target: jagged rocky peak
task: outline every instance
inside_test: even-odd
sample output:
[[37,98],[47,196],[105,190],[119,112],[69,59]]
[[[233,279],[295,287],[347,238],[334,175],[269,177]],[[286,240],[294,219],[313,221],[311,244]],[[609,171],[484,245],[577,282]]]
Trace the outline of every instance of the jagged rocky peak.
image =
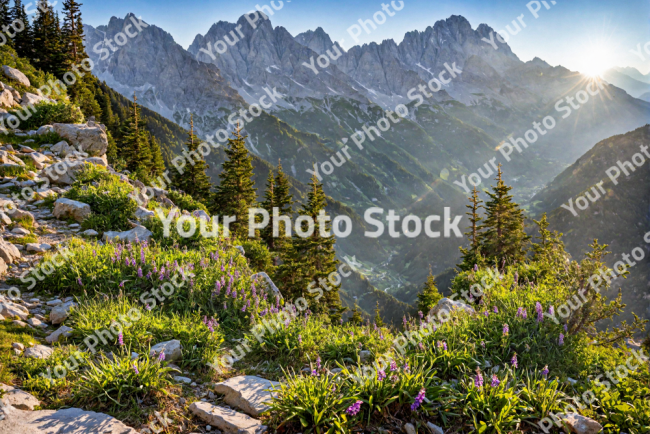
[[309,30],[299,34],[294,38],[297,42],[309,48],[320,55],[325,54],[327,50],[330,50],[334,44],[328,34],[319,26],[315,31]]
[[552,66],[545,61],[539,58],[540,57],[536,57],[531,60],[527,62],[526,61],[526,65],[545,69],[552,68]]

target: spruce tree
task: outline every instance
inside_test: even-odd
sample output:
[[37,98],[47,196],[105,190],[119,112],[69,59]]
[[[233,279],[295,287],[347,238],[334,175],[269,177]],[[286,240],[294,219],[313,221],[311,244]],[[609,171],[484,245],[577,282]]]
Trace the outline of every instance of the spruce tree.
[[216,189],[212,209],[222,216],[234,216],[237,220],[230,225],[231,236],[243,238],[248,237],[248,210],[256,205],[256,188],[254,188],[252,159],[245,146],[246,136],[241,136],[241,130],[238,126],[232,137],[228,139],[228,146],[225,152],[228,159],[223,163],[223,171],[219,174],[220,184]]
[[[12,22],[12,17],[10,5],[10,0],[0,0],[0,29],[7,27],[9,27]],[[11,40],[5,32],[5,36],[7,40],[7,43],[11,43]]]
[[470,205],[465,206],[470,210],[466,213],[469,217],[469,220],[471,224],[470,230],[464,234],[468,236],[471,245],[466,249],[460,246],[460,250],[462,255],[462,263],[458,266],[461,270],[466,271],[472,269],[475,265],[482,266],[484,261],[481,255],[479,227],[479,224],[482,219],[479,214],[482,207],[482,202],[478,196],[478,192],[475,186],[474,188],[472,197],[468,198],[470,201]]
[[504,260],[508,263],[513,263],[522,260],[526,253],[526,245],[530,238],[525,232],[523,212],[515,202],[509,193],[512,187],[506,185],[502,178],[501,165],[498,166],[497,183],[488,194],[491,199],[485,204],[486,214],[483,224],[478,227],[482,231],[479,238],[481,243],[481,252],[489,262],[501,264]]
[[48,2],[48,0],[38,0],[37,13],[33,25],[33,63],[40,69],[59,77],[63,75],[66,71],[60,25],[58,16]]
[[[278,222],[278,237],[273,237],[273,226],[275,223],[273,216],[273,209],[275,206],[278,210],[278,216],[291,216],[293,200],[292,196],[289,192],[289,181],[282,169],[281,163],[279,163],[277,175],[273,178],[273,172],[269,173],[264,201],[259,205],[269,213],[270,220],[268,225],[260,231],[260,235],[272,252],[282,252],[285,241],[286,232],[284,223]],[[274,259],[274,265],[278,265],[279,258],[277,255]]]
[[152,164],[150,172],[152,178],[157,178],[163,176],[165,169],[165,163],[163,158],[161,149],[159,141],[152,135],[150,135],[150,148],[152,156]]
[[435,282],[435,278],[430,270],[429,275],[425,283],[422,291],[418,295],[418,310],[422,312],[425,316],[429,314],[427,313],[444,297],[440,294]]
[[83,5],[75,0],[63,0],[63,12],[64,16],[63,25],[63,38],[65,46],[65,52],[69,65],[74,65],[78,64],[87,57],[83,44],[83,26],[80,8]]
[[[314,230],[310,236],[302,237],[295,232],[283,257],[284,263],[278,267],[278,277],[282,281],[290,299],[303,295],[306,288],[308,293],[304,296],[310,301],[312,311],[327,313],[334,322],[339,320],[344,310],[341,306],[338,285],[333,285],[327,279],[329,274],[336,271],[337,263],[334,247],[335,239],[331,231],[331,223],[325,211],[326,199],[322,186],[313,175],[307,200],[301,208],[298,215],[310,217],[314,223]],[[317,301],[318,293],[312,289],[318,286],[325,288],[323,295]],[[301,227],[303,234],[307,232],[308,228],[307,223],[303,221]]]
[[202,203],[208,203],[211,195],[211,189],[212,185],[208,176],[205,172],[208,166],[203,157],[198,151],[201,140],[195,135],[193,125],[193,116],[191,116],[190,125],[190,129],[185,146],[187,149],[187,154],[193,157],[191,161],[187,161],[182,173],[177,170],[173,179],[173,184],[178,188]]
[[33,40],[32,27],[21,0],[14,0],[14,5],[11,10],[10,17],[11,21],[20,20],[24,27],[23,31],[15,33],[13,37],[13,44],[18,56],[31,59],[33,55]]
[[379,302],[377,299],[375,313],[374,322],[377,326],[378,327],[384,327],[385,325],[381,316],[379,308]]
[[360,325],[363,323],[363,319],[360,313],[357,303],[355,299],[355,304],[353,309],[352,312],[352,316],[349,321],[353,324],[356,325]]
[[148,139],[148,135],[144,127],[144,123],[141,119],[140,112],[137,102],[137,98],[134,92],[133,103],[130,110],[128,124],[124,127],[122,140],[121,155],[125,162],[125,168],[133,174],[138,179],[144,182],[148,181],[152,162],[150,149]]

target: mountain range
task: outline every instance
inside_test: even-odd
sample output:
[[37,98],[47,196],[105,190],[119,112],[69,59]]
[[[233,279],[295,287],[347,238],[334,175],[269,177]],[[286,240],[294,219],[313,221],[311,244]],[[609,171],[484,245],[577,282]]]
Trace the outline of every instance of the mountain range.
[[[186,128],[191,114],[202,138],[221,128],[232,130],[227,117],[255,103],[272,88],[281,96],[274,105],[246,124],[247,146],[265,172],[255,176],[259,194],[270,167],[281,160],[298,191],[304,191],[315,165],[326,161],[349,144],[350,159],[322,179],[333,208],[352,216],[359,231],[364,230],[363,211],[372,206],[398,210],[400,214],[441,215],[443,207],[450,207],[452,215],[464,215],[467,194],[457,181],[486,167],[491,158],[504,164],[504,172],[517,200],[526,205],[536,193],[601,140],[643,126],[650,116],[650,104],[609,83],[594,80],[560,66],[553,67],[538,57],[525,63],[506,44],[496,41],[492,28],[483,23],[474,29],[463,16],[452,16],[420,31],[409,31],[399,44],[391,40],[343,49],[321,28],[294,36],[265,17],[254,29],[243,16],[235,23],[218,21],[204,34],[198,34],[187,50],[175,42],[170,34],[151,24],[103,60],[96,48],[106,48],[104,42],[125,29],[131,17],[113,18],[104,26],[84,26],[87,50],[96,65],[93,73],[127,98],[136,93],[139,103]],[[354,256],[371,285],[396,296],[407,286],[423,282],[429,268],[438,275],[457,263],[460,239],[365,238],[359,233],[336,242],[340,258]],[[508,139],[523,136],[534,124],[551,115],[558,125],[521,154],[507,161],[499,150]],[[404,118],[359,150],[349,139],[357,131],[374,126],[402,103],[409,110]],[[599,86],[599,94],[585,102],[565,121],[555,104],[591,86]],[[220,151],[209,156],[210,174],[215,183],[224,154]],[[446,70],[449,80],[436,92],[427,89],[427,84]],[[480,188],[492,184],[492,173]],[[414,94],[425,94],[420,104]]]

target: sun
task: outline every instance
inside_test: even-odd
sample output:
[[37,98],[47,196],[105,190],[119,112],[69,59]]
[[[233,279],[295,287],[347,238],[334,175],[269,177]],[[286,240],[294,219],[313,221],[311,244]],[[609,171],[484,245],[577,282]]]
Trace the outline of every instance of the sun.
[[611,60],[606,50],[599,48],[589,48],[582,54],[581,58],[579,71],[588,76],[593,78],[601,76],[605,71],[611,67]]

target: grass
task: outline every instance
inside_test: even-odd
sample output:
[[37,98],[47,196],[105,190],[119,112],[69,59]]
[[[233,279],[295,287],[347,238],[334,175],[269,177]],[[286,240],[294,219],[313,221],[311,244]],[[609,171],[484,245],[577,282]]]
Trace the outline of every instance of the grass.
[[27,349],[30,343],[36,343],[34,336],[26,331],[30,330],[12,324],[11,320],[8,319],[0,323],[0,383],[11,385],[16,380],[20,381],[12,370],[12,365],[15,358],[12,346],[13,343],[22,343]]

